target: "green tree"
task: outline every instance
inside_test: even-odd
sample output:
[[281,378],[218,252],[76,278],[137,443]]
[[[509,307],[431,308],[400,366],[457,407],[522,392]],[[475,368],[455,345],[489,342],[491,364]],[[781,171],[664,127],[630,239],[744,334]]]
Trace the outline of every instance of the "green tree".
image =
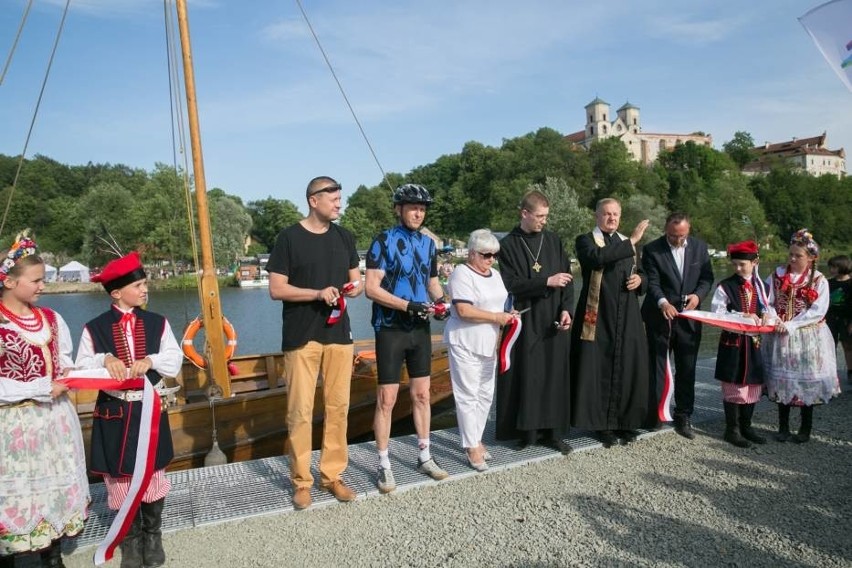
[[217,267],[231,267],[244,253],[248,236],[252,225],[251,217],[239,200],[221,191],[213,194],[209,202],[210,218],[213,246],[214,260]]
[[724,143],[722,147],[724,152],[741,168],[755,159],[756,155],[753,150],[755,144],[751,134],[744,131],[736,131],[731,141]]
[[573,251],[574,243],[577,236],[592,229],[594,225],[594,214],[592,210],[580,204],[580,199],[576,190],[561,178],[548,177],[543,184],[531,184],[527,190],[538,190],[545,194],[550,202],[548,228],[559,236],[562,240],[563,244],[569,251]]
[[622,201],[622,212],[619,231],[623,234],[629,236],[640,221],[648,218],[650,222],[639,244],[645,244],[657,238],[664,232],[665,222],[668,212],[664,206],[657,203],[654,198],[649,195],[635,194]]
[[705,194],[701,195],[696,210],[692,215],[692,226],[696,234],[709,243],[712,247],[722,249],[729,243],[754,238],[763,243],[767,235],[758,233],[766,229],[765,215],[762,207],[747,185],[747,181],[741,176],[729,176],[713,181]]
[[139,221],[135,215],[136,196],[127,189],[115,183],[101,183],[89,189],[81,201],[81,210],[86,212],[83,228],[82,249],[83,258],[92,266],[97,266],[115,258],[116,254],[113,248],[117,247],[124,254],[137,249],[140,244],[138,238],[141,233]]
[[589,160],[593,175],[593,184],[592,199],[586,204],[593,208],[598,200],[607,197],[624,199],[636,192],[637,168],[637,163],[632,160],[624,144],[618,138],[610,138],[594,142],[589,149]]
[[189,216],[182,172],[175,171],[174,167],[156,163],[155,169],[150,175],[141,192],[134,208],[140,221],[142,233],[137,237],[145,253],[145,261],[168,260],[172,267],[176,266],[178,261],[191,257]]
[[265,248],[264,252],[270,252],[274,246],[278,233],[283,229],[301,220],[303,216],[295,204],[288,200],[275,199],[270,196],[265,199],[249,202],[247,208],[252,220],[251,236]]

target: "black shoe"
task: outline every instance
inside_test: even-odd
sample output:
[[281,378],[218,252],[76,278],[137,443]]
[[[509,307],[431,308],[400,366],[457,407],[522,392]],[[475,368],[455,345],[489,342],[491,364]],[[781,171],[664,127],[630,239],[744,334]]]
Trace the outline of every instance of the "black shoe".
[[779,430],[775,435],[776,441],[780,443],[784,443],[791,439],[791,434],[789,430]]
[[692,440],[695,438],[695,435],[691,425],[690,419],[686,416],[675,421],[675,432],[685,438]]
[[563,455],[569,455],[572,451],[572,447],[561,439],[552,438],[544,441],[542,445],[546,446],[559,452]]
[[48,549],[41,551],[40,555],[41,561],[41,566],[52,568],[65,568],[61,554],[61,545],[59,540],[55,540]]
[[616,430],[615,433],[621,445],[627,445],[632,443],[636,441],[638,436],[637,432],[630,430]]
[[741,428],[741,433],[744,438],[749,441],[756,444],[761,444],[761,445],[766,443],[766,438],[757,434],[753,428],[749,427],[750,428]]
[[751,444],[748,440],[741,436],[737,428],[726,428],[723,438],[725,441],[737,447],[743,448],[747,448],[751,446]]
[[537,430],[530,430],[528,431],[522,431],[521,436],[515,447],[515,451],[521,451],[532,445],[536,445],[538,438],[538,434]]
[[612,430],[604,430],[597,433],[599,440],[604,448],[609,448],[618,443],[618,438]]
[[151,503],[141,503],[140,508],[142,520],[142,537],[143,543],[142,547],[143,563],[143,568],[156,568],[164,565],[166,560],[165,554],[162,543],[162,535],[161,531],[162,519],[162,515],[164,507],[164,499],[159,500]]
[[124,539],[120,544],[121,556],[120,568],[143,568],[143,537],[141,523],[141,513],[138,512],[127,534]]
[[805,443],[809,441],[812,428],[813,416],[813,406],[801,406],[801,424],[798,433],[793,436],[793,441],[797,443]]

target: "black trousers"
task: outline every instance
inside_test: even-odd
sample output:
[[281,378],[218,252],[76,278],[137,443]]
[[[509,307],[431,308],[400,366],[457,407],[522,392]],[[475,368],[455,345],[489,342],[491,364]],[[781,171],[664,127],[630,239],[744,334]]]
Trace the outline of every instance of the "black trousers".
[[672,320],[671,330],[662,331],[645,326],[648,340],[650,369],[649,378],[650,383],[651,409],[657,409],[665,382],[665,369],[669,349],[672,349],[672,362],[674,366],[674,417],[690,417],[693,411],[695,395],[695,378],[697,358],[701,339],[701,325],[678,317]]

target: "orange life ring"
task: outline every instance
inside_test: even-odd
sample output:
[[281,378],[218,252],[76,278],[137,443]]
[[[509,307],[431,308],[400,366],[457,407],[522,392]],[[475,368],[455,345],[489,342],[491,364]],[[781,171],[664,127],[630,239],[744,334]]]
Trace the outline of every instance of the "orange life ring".
[[[198,332],[204,325],[203,320],[199,317],[196,318],[190,322],[185,331],[181,342],[184,356],[188,359],[196,366],[202,369],[207,368],[207,362],[197,351],[194,346],[194,339]],[[223,332],[226,339],[225,352],[225,356],[228,361],[234,356],[237,345],[237,335],[233,326],[227,319],[223,317]]]
[[376,351],[360,351],[355,354],[354,360],[354,364],[357,365],[362,361],[369,362],[376,362]]

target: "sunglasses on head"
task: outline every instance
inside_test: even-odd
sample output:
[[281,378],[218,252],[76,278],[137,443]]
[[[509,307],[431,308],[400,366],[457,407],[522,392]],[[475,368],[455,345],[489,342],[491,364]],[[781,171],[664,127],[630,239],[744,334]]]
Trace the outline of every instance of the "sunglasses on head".
[[339,184],[335,184],[328,186],[312,192],[308,196],[313,196],[322,193],[331,193],[336,192],[342,190],[342,186]]
[[492,252],[485,253],[477,251],[477,253],[481,256],[486,259],[491,259],[496,258],[497,254]]

